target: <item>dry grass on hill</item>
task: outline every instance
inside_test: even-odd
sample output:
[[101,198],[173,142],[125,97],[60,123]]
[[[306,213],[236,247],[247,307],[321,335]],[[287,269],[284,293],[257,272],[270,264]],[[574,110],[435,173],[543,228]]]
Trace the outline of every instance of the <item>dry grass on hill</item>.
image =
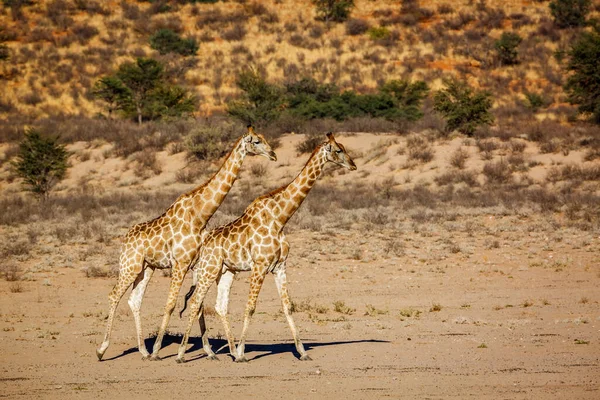
[[[201,100],[198,116],[224,109],[224,102],[236,95],[235,78],[238,71],[245,66],[259,66],[273,82],[306,75],[361,92],[372,90],[379,82],[402,77],[425,80],[434,90],[440,87],[442,76],[464,74],[472,84],[494,92],[495,106],[509,114],[525,102],[525,92],[539,93],[552,108],[543,111],[566,118],[571,111],[564,108],[561,86],[564,75],[552,54],[567,47],[573,33],[558,30],[551,22],[547,2],[466,1],[408,2],[404,8],[396,1],[377,1],[357,0],[349,22],[328,25],[316,20],[313,5],[298,7],[296,1],[280,0],[226,2],[182,5],[172,1],[165,10],[160,3],[130,1],[114,2],[50,0],[23,7],[19,15],[13,16],[8,8],[4,8],[0,18],[11,54],[10,62],[1,64],[2,77],[6,84],[1,107],[3,113],[21,113],[36,117],[65,113],[92,115],[102,110],[88,95],[96,80],[114,71],[121,62],[143,56],[157,57],[166,62],[169,77],[199,94]],[[196,57],[161,56],[149,46],[149,37],[160,28],[167,28],[199,42],[200,48]],[[499,67],[493,45],[504,31],[516,32],[525,39],[519,47],[519,65]],[[375,39],[368,29],[382,27],[382,39]]]

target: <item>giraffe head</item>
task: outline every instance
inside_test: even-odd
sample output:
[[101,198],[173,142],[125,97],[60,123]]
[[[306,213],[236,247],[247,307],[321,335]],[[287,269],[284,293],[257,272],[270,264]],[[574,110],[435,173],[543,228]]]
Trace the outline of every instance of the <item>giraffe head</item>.
[[255,155],[260,155],[266,157],[272,161],[276,161],[277,157],[275,153],[262,134],[256,133],[251,125],[248,125],[248,131],[244,134],[243,139],[245,149],[248,154]]
[[336,142],[332,132],[327,133],[328,140],[323,146],[327,159],[327,160],[344,167],[350,170],[356,170],[357,168],[355,164],[351,158],[346,151],[344,146],[340,143]]

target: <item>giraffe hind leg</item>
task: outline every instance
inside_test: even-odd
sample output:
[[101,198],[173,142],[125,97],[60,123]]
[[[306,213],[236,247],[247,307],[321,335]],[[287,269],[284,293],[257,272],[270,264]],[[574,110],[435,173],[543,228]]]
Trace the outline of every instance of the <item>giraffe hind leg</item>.
[[110,343],[110,339],[115,313],[118,305],[121,299],[127,290],[135,281],[139,274],[131,273],[126,273],[127,269],[122,264],[117,283],[110,292],[109,296],[109,309],[105,334],[103,341],[100,346],[96,351],[96,355],[101,361]]
[[138,347],[143,359],[147,359],[149,357],[149,353],[146,348],[143,337],[141,319],[141,307],[143,299],[147,286],[155,270],[151,267],[147,266],[137,277],[134,283],[128,302],[133,314],[136,328]]
[[305,361],[311,360],[310,356],[307,353],[299,337],[298,330],[294,322],[291,311],[291,303],[287,287],[287,280],[285,270],[285,263],[275,273],[275,281],[282,303],[282,307],[292,333],[296,349],[300,355],[300,360]]

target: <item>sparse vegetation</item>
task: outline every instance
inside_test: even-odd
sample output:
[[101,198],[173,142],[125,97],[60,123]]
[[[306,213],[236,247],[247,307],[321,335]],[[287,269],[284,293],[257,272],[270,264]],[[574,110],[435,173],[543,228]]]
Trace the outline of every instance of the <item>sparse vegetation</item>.
[[334,309],[334,311],[343,314],[349,315],[353,314],[356,310],[355,308],[352,308],[346,305],[344,301],[338,300],[333,303]]

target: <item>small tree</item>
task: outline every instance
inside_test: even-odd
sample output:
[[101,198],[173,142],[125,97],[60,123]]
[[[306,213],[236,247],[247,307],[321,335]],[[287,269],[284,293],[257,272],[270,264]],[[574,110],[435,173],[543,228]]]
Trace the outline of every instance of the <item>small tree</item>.
[[467,83],[456,80],[445,80],[446,89],[441,90],[436,93],[434,97],[434,110],[442,114],[446,120],[446,131],[457,130],[470,136],[474,133],[477,127],[481,125],[491,125],[494,119],[489,111],[492,105],[491,94],[485,91],[474,91]]
[[512,65],[518,63],[518,53],[517,49],[518,45],[522,42],[522,38],[518,34],[510,32],[504,32],[501,36],[501,38],[495,42],[495,47],[498,53],[501,64],[506,65]]
[[312,0],[312,1],[316,8],[317,15],[317,19],[327,22],[331,21],[338,22],[344,22],[350,15],[351,11],[354,6],[354,0]]
[[64,146],[58,143],[58,137],[44,137],[37,130],[31,129],[25,133],[25,139],[20,143],[17,158],[12,164],[17,174],[22,178],[27,189],[43,199],[48,198],[50,190],[66,175],[68,153]]
[[595,31],[582,33],[582,35],[572,46],[568,53],[569,59],[567,70],[572,72],[567,81],[565,88],[569,97],[569,101],[573,104],[578,104],[580,112],[592,113],[594,122],[600,125],[600,27],[596,27]]
[[281,113],[283,104],[282,88],[272,84],[267,83],[264,77],[257,71],[253,69],[247,69],[239,74],[236,81],[236,85],[244,92],[241,99],[227,103],[227,110],[229,114],[239,119],[246,124],[262,125],[277,119]]
[[167,119],[191,114],[194,110],[196,105],[196,98],[188,93],[186,90],[178,86],[171,86],[163,85],[154,90],[146,106],[144,111],[147,112],[150,119]]
[[550,10],[556,25],[560,28],[567,28],[583,26],[586,24],[586,18],[590,10],[591,0],[552,0],[549,5]]
[[141,126],[144,109],[151,95],[152,91],[158,87],[163,75],[163,67],[161,63],[153,59],[145,58],[138,58],[135,63],[127,62],[120,65],[118,70],[115,76],[131,91],[131,102],[130,106],[137,116],[138,122]]
[[124,110],[131,106],[132,98],[131,91],[125,86],[121,80],[113,76],[102,77],[99,81],[97,81],[92,91],[93,96],[105,102],[107,105],[108,113],[111,118],[113,111]]

